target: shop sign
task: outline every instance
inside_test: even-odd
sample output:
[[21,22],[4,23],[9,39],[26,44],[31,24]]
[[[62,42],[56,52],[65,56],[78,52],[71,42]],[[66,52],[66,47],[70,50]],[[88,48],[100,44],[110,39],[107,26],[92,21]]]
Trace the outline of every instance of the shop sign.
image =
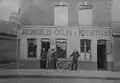
[[73,32],[71,28],[56,28],[58,29],[54,29],[54,33],[53,34],[57,36],[57,35],[62,36],[72,36],[73,34]]
[[84,29],[79,28],[79,36],[112,36],[112,33],[110,29],[86,29],[82,28]]
[[37,28],[33,29],[35,28],[28,28],[26,29],[22,29],[22,33],[20,34],[25,35],[51,35],[52,34],[51,29],[41,28],[35,29]]
[[87,28],[23,28],[21,34],[22,35],[31,35],[35,36],[36,35],[45,35],[60,36],[112,36],[112,32],[111,29],[101,29]]

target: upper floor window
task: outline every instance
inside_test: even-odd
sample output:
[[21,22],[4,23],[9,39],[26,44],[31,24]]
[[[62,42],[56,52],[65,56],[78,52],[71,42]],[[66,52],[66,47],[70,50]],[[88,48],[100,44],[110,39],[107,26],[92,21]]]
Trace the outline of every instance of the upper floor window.
[[91,58],[91,40],[87,39],[81,39],[80,42],[80,50],[81,58],[80,59],[86,60],[90,60]]

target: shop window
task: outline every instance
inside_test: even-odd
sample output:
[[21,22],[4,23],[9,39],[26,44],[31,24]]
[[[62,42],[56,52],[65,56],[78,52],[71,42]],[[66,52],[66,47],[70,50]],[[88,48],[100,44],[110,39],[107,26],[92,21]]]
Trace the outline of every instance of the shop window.
[[80,55],[81,53],[80,59],[86,60],[90,60],[91,58],[91,40],[87,39],[81,39],[80,42]]
[[57,39],[56,41],[56,45],[57,57],[60,58],[66,58],[67,46],[67,40],[65,39]]
[[37,56],[37,39],[35,38],[29,38],[27,39],[28,45],[28,58],[36,58]]

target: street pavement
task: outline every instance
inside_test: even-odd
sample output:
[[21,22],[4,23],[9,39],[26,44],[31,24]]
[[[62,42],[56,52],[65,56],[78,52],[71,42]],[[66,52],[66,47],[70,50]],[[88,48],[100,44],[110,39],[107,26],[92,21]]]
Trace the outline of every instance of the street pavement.
[[50,70],[34,69],[1,69],[0,72],[0,83],[120,83],[120,72],[103,71],[90,71],[80,70],[76,71],[62,70]]
[[73,71],[67,70],[51,70],[45,69],[47,70],[41,69],[16,69],[16,63],[13,63],[9,64],[0,64],[0,83],[120,83],[120,72],[112,71],[102,71],[82,70]]
[[0,72],[0,76],[8,76],[6,75],[12,76],[10,75],[14,76],[13,75],[18,77],[21,76],[21,77],[24,76],[22,77],[26,76],[37,77],[41,76],[39,77],[43,76],[46,77],[48,76],[57,78],[62,77],[66,78],[64,77],[75,78],[73,77],[78,78],[83,78],[83,76],[85,80],[85,78],[89,79],[87,78],[100,79],[98,78],[103,79],[120,79],[120,72],[103,71],[95,71],[81,70],[74,71],[66,70],[51,70],[37,69],[1,69]]

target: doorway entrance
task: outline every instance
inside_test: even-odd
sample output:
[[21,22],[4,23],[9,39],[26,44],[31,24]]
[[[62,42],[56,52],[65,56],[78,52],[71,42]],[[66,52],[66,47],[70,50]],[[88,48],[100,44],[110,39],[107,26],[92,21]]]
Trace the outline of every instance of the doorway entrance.
[[106,49],[106,40],[98,40],[97,43],[97,66],[98,70],[106,70],[107,68],[107,62]]
[[40,63],[40,67],[41,69],[45,69],[46,67],[46,63],[47,53],[50,47],[50,39],[48,38],[42,38],[41,41],[41,50]]

